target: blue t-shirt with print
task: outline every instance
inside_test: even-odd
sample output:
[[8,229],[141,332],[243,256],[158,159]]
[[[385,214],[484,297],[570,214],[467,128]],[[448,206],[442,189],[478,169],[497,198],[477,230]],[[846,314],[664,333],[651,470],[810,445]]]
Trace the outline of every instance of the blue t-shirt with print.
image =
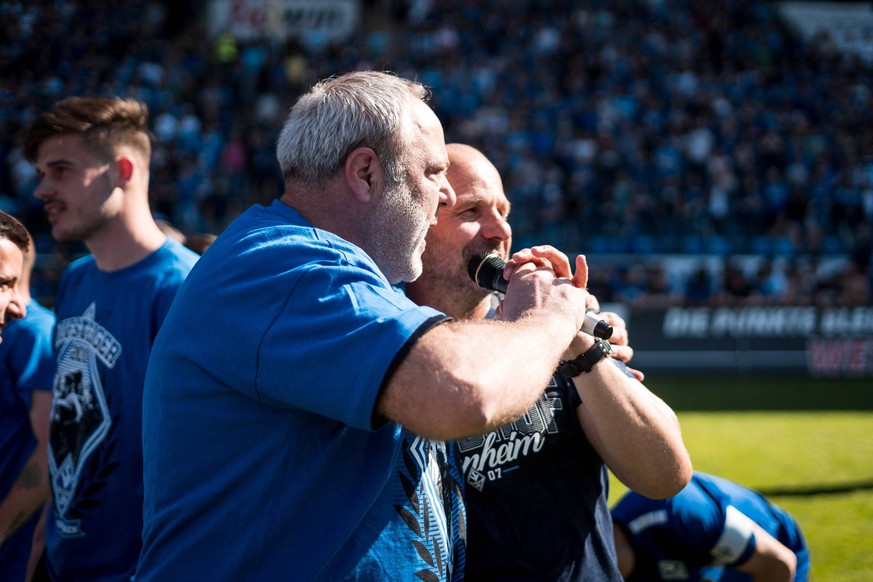
[[583,406],[572,380],[558,371],[535,404],[516,421],[489,433],[459,440],[457,444],[462,460],[468,519],[467,576],[474,580],[621,581],[616,564],[611,521],[607,503],[609,483],[607,468],[587,438],[577,417],[577,407]]
[[464,516],[453,446],[422,439],[379,417],[375,408],[382,389],[418,337],[447,317],[434,310],[417,306],[392,287],[363,250],[328,232],[316,229],[294,210],[277,200],[271,206],[252,206],[218,237],[187,279],[157,339],[149,367],[144,404],[145,506],[144,544],[137,580],[238,579],[453,579],[462,569]]
[[49,441],[49,465],[53,504],[46,521],[46,562],[53,579],[122,580],[134,573],[141,545],[142,509],[142,395],[147,363],[153,343],[179,287],[199,256],[170,238],[160,248],[131,266],[107,273],[99,270],[91,254],[72,263],[63,275],[56,298],[57,322],[53,339],[56,364]]

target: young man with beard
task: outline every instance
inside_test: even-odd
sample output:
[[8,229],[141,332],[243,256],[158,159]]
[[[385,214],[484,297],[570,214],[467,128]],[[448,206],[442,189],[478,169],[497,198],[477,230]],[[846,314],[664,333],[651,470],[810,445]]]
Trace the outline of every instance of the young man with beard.
[[442,442],[491,430],[522,414],[536,399],[583,322],[588,293],[569,280],[569,262],[550,249],[519,256],[507,270],[514,284],[504,303],[505,322],[452,322],[440,311],[415,305],[392,285],[419,277],[426,234],[440,206],[452,206],[456,197],[445,177],[448,162],[441,123],[427,104],[427,90],[419,84],[381,72],[355,72],[320,81],[293,105],[278,141],[277,156],[285,178],[285,192],[269,206],[253,205],[219,236],[192,271],[157,338],[148,374],[144,407],[145,501],[144,546],[137,577],[140,581],[186,579],[453,579],[462,575],[465,527],[458,474],[452,474],[451,449]]
[[122,580],[133,575],[141,547],[142,501],[142,390],[152,343],[185,276],[196,261],[197,255],[163,234],[152,217],[148,197],[151,146],[146,106],[135,100],[118,98],[72,97],[60,101],[36,118],[25,135],[24,154],[36,164],[39,180],[34,194],[43,204],[56,241],[81,241],[91,253],[71,263],[60,280],[55,305],[57,321],[54,337],[55,372],[48,453],[51,495],[45,534],[47,571],[54,579]]
[[[585,360],[575,369],[562,365],[541,388],[540,398],[524,414],[494,431],[457,440],[464,475],[468,530],[466,576],[473,580],[620,580],[613,549],[611,523],[607,502],[609,467],[624,484],[651,497],[666,497],[681,489],[690,477],[691,467],[674,412],[641,384],[642,374],[613,363],[631,358],[624,322],[615,314],[601,314],[615,328],[611,357],[596,338],[580,333],[576,339]],[[458,200],[452,207],[440,207],[437,222],[427,234],[422,276],[406,286],[406,294],[418,304],[432,306],[459,321],[477,321],[494,318],[495,296],[472,281],[466,269],[470,258],[484,251],[508,258],[512,238],[508,218],[510,207],[497,170],[481,152],[464,144],[448,144],[450,182]],[[496,377],[492,380],[502,390],[510,390],[513,381]],[[494,357],[504,349],[499,340],[488,357]]]

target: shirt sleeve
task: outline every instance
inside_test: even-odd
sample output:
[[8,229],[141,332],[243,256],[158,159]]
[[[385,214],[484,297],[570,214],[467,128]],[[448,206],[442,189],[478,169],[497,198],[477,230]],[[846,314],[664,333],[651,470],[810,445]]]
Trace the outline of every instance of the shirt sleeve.
[[[355,266],[345,265],[310,269],[295,280],[292,298],[267,328],[258,351],[258,369],[257,388],[261,398],[310,411],[365,430],[373,429],[375,407],[382,388],[419,335],[446,317],[437,311],[416,305],[402,294],[386,285],[377,277]],[[289,373],[294,375],[294,383],[288,381]]]
[[720,537],[711,551],[715,563],[719,565],[728,565],[745,562],[755,550],[754,525],[753,521],[733,506],[726,506],[724,526]]
[[28,392],[27,398],[29,402],[29,392],[36,390],[51,390],[55,372],[51,341],[51,323],[47,323],[27,321],[26,327],[22,325],[10,346],[13,354],[12,360],[18,366],[17,375],[17,386],[19,390]]

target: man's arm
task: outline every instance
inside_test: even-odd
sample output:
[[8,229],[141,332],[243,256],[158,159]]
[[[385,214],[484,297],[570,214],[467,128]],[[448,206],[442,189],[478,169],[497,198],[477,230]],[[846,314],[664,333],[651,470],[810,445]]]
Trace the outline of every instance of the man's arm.
[[[634,377],[629,376],[609,357],[594,366],[590,372],[580,374],[572,379],[583,402],[577,409],[578,419],[592,445],[615,476],[629,488],[650,498],[666,498],[679,492],[691,479],[692,467],[689,455],[684,445],[678,420],[672,409],[641,383],[642,373],[632,371]],[[615,350],[623,355],[622,360],[628,359],[633,352],[627,344],[627,335],[624,321],[611,314],[603,317],[612,324],[615,331],[611,340],[619,343]]]
[[32,427],[37,438],[37,446],[5,498],[0,503],[0,545],[16,531],[31,515],[42,507],[48,495],[47,452],[49,418],[52,398],[51,391],[33,390],[32,395],[30,415]]
[[738,570],[752,575],[755,582],[789,582],[793,580],[795,575],[797,558],[793,551],[774,538],[755,523],[754,527],[755,545],[755,551],[749,559],[742,564],[735,566]]
[[[507,423],[522,415],[541,394],[559,361],[583,323],[588,293],[565,279],[556,278],[550,265],[544,266],[531,263],[515,268],[502,308],[505,321],[449,322],[432,328],[417,341],[388,383],[377,406],[380,413],[425,438],[448,440],[485,433]],[[559,267],[555,272],[569,272],[569,264],[564,271]]]
[[28,561],[25,580],[32,580],[36,571],[39,567],[45,547],[45,525],[47,516],[51,510],[52,504],[51,495],[49,495],[47,500],[41,510],[40,517],[34,529],[31,546],[31,554]]

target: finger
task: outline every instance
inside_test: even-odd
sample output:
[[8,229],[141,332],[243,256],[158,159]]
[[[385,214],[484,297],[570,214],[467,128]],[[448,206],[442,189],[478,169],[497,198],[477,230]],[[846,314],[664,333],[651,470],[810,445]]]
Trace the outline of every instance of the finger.
[[587,289],[588,277],[588,268],[586,259],[584,255],[577,255],[575,262],[575,272],[572,277],[571,280],[574,286],[583,289]]
[[517,269],[522,265],[527,264],[532,264],[538,268],[544,268],[549,270],[553,270],[551,263],[544,258],[536,256],[532,253],[530,248],[526,248],[514,253],[506,263],[503,274],[504,278],[510,280]]
[[618,360],[626,363],[630,361],[633,357],[634,351],[630,346],[626,345],[613,345],[612,357]]
[[634,378],[642,383],[645,379],[645,376],[643,372],[634,368],[629,367],[625,366],[626,370],[631,373]]
[[625,321],[614,312],[601,312],[598,315],[613,328],[613,332],[609,339],[609,342],[614,345],[627,345],[629,342],[629,337]]
[[601,308],[598,299],[593,295],[589,295],[589,299],[587,307],[589,311],[594,311],[595,313],[599,313]]
[[531,254],[538,258],[547,260],[551,265],[556,277],[566,278],[570,278],[572,274],[570,268],[569,258],[564,253],[549,245],[539,245],[531,248]]
[[626,322],[621,316],[614,312],[608,311],[604,311],[597,314],[605,321],[614,327],[626,327]]

